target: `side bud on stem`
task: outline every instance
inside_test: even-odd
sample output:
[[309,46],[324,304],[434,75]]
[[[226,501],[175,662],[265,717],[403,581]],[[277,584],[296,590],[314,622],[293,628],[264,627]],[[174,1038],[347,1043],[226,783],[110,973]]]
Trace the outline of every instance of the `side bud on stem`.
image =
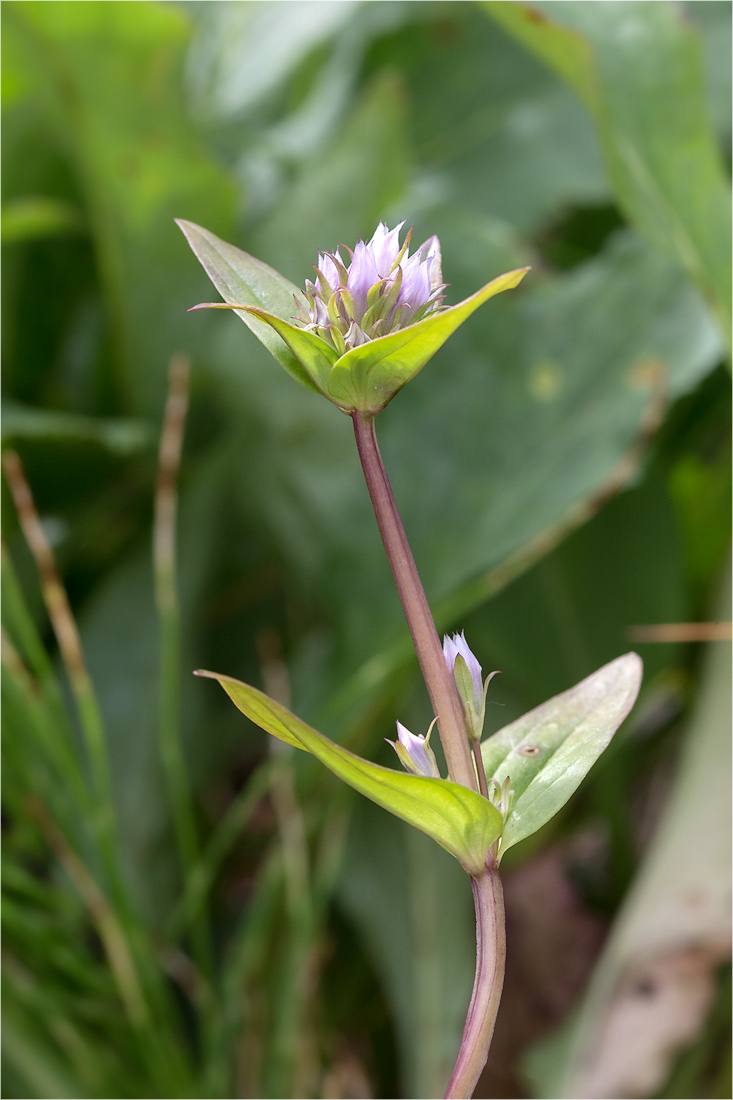
[[498,671],[491,672],[484,682],[482,678],[482,669],[477,659],[469,647],[463,634],[444,635],[443,651],[449,669],[454,677],[466,721],[466,730],[471,741],[480,742],[482,736],[485,717],[486,696],[489,684]]
[[429,744],[430,735],[437,719],[434,719],[425,736],[412,734],[407,728],[398,721],[396,722],[398,733],[398,742],[385,739],[395,750],[401,762],[407,771],[413,774],[436,778],[441,778],[435,755]]
[[463,632],[452,636],[444,635],[443,652],[448,668],[454,679],[462,708],[466,732],[472,749],[479,789],[484,796],[490,798],[481,756],[480,743],[484,726],[486,698],[489,684],[496,672],[492,672],[483,683],[481,666],[468,645]]

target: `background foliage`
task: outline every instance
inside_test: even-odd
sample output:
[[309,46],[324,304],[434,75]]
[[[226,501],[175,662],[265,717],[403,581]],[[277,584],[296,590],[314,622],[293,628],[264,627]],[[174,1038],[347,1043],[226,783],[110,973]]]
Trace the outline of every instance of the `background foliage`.
[[[457,302],[504,269],[533,264],[524,286],[482,308],[380,417],[382,450],[440,629],[464,628],[484,667],[504,672],[492,685],[496,729],[635,644],[647,667],[641,703],[567,810],[505,860],[510,954],[505,1003],[480,1096],[531,1096],[726,1096],[730,1090],[727,1014],[727,661],[692,643],[634,641],[634,625],[729,618],[720,582],[729,540],[729,376],[724,366],[729,304],[730,6],[723,3],[446,3],[439,2],[17,3],[3,5],[4,441],[20,453],[76,617],[104,732],[97,740],[93,696],[63,670],[15,510],[5,497],[7,666],[5,671],[4,1094],[9,1097],[439,1096],[455,1055],[472,976],[471,895],[462,873],[438,847],[350,794],[311,761],[274,748],[191,669],[208,666],[266,688],[331,737],[378,760],[396,719],[423,730],[430,718],[344,416],[288,379],[234,316],[185,312],[212,292],[172,218],[195,220],[303,283],[319,250],[371,234],[379,217],[440,235],[450,299]],[[192,361],[191,398],[179,484],[178,619],[150,550],[157,450],[170,358],[178,352]],[[617,1080],[621,1042],[634,1083]]]

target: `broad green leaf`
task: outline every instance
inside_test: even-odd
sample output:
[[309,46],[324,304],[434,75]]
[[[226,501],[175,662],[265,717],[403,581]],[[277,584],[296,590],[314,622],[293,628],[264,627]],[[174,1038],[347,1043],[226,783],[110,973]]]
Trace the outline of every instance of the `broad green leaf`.
[[409,380],[413,378],[454,332],[479,306],[498,293],[517,286],[529,269],[523,268],[499,276],[473,295],[457,305],[432,315],[413,325],[350,350],[338,360],[329,377],[328,391],[335,399],[363,412],[379,412]]
[[567,2],[510,4],[490,0],[485,6],[504,28],[560,74],[573,87],[595,118],[610,180],[620,205],[633,224],[662,251],[676,259],[698,283],[717,315],[727,339],[730,332],[731,269],[730,264],[730,186],[725,177],[706,106],[700,37],[673,4],[632,1],[622,3],[588,4]]
[[642,662],[635,653],[628,653],[605,666],[570,689],[544,703],[489,738],[482,744],[482,755],[487,778],[493,778],[501,785],[509,775],[515,798],[502,835],[501,852],[534,833],[555,815],[570,798],[629,712],[637,696],[642,676]]
[[[181,219],[176,219],[190,246],[216,288],[229,305],[256,307],[284,320],[292,316],[296,310],[293,298],[299,289],[268,265],[195,224]],[[291,376],[307,388],[318,392],[318,388],[301,364],[298,357],[269,324],[263,323],[259,316],[243,309],[234,309],[237,314]],[[310,347],[306,340],[305,347]]]
[[300,720],[287,709],[256,689],[233,678],[199,670],[198,675],[218,681],[241,712],[267,732],[285,742],[311,753],[343,781],[382,807],[426,833],[457,858],[469,875],[482,872],[488,848],[499,836],[502,824],[500,815],[494,806],[476,792],[446,780],[404,774],[364,760],[333,742]]

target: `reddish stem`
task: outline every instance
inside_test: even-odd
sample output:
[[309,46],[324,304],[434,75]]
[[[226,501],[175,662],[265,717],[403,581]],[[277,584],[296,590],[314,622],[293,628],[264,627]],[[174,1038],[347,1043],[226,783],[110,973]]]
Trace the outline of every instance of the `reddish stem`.
[[503,986],[506,949],[503,893],[498,870],[494,864],[485,874],[472,880],[477,926],[477,959],[474,985],[458,1057],[445,1096],[447,1100],[468,1100],[473,1093],[488,1056]]
[[446,663],[434,623],[377,444],[373,417],[354,411],[352,416],[359,455],[382,539],[435,714],[450,778],[455,782],[476,790],[477,780],[465,727],[461,704],[453,678]]

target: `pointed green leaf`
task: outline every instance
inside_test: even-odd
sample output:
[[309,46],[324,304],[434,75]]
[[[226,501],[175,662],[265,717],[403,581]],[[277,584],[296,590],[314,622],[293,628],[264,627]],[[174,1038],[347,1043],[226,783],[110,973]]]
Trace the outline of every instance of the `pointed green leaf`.
[[501,852],[534,833],[560,810],[577,788],[632,707],[638,693],[642,674],[642,662],[635,653],[628,653],[605,666],[570,689],[539,706],[489,738],[482,744],[482,755],[487,778],[493,778],[501,785],[509,775],[515,798],[502,835]]
[[[298,288],[273,268],[194,223],[177,218],[177,223],[213,284],[228,304],[258,307],[280,318],[291,318],[295,312],[294,295],[299,293]],[[307,388],[317,391],[317,386],[308,375],[298,358],[272,327],[248,311],[235,310],[239,316],[289,374]]]
[[235,679],[206,671],[200,671],[196,674],[217,680],[240,710],[255,723],[277,738],[313,754],[337,776],[374,802],[426,833],[457,858],[469,875],[483,872],[487,851],[500,834],[502,823],[500,812],[477,792],[445,780],[405,774],[366,761],[333,742],[300,720],[288,710],[256,689]]
[[281,336],[319,391],[330,400],[335,400],[328,394],[328,381],[331,369],[339,357],[338,352],[316,334],[299,327],[270,312],[253,307],[247,307],[247,312],[264,321]]
[[330,395],[340,403],[365,413],[376,413],[382,410],[400,389],[415,376],[451,335],[481,304],[500,292],[517,286],[530,268],[522,268],[502,275],[490,282],[475,294],[454,306],[429,316],[417,323],[349,350],[337,362],[330,374],[328,387]]

